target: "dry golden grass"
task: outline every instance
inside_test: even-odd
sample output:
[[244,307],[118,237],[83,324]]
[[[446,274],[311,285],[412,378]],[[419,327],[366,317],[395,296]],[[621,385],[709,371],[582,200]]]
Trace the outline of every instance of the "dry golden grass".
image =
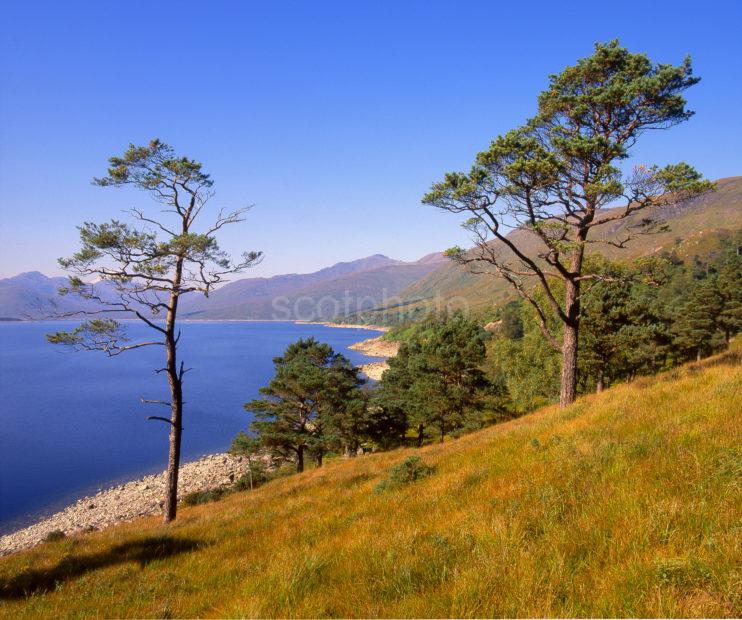
[[[739,353],[733,352],[651,379],[644,379],[583,399],[565,411],[552,408],[440,445],[333,462],[321,469],[270,483],[252,493],[235,494],[217,503],[183,509],[177,524],[165,528],[154,518],[43,546],[0,560],[0,614],[9,617],[281,616],[285,617],[388,616],[733,616],[742,614],[742,455],[741,446],[742,372]],[[389,468],[414,452],[436,468],[435,475],[400,489],[374,493]]]

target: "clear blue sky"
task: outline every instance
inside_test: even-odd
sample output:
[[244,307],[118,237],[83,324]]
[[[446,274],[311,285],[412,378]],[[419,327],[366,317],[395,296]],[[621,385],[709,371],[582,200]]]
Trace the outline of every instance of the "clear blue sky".
[[419,204],[420,195],[447,170],[466,168],[494,136],[517,125],[534,112],[535,99],[550,74],[591,53],[593,43],[617,37],[632,50],[648,52],[654,61],[677,63],[689,52],[702,83],[687,93],[696,117],[680,128],[651,135],[636,153],[645,164],[687,160],[712,178],[742,174],[742,2],[542,2],[395,1],[91,2],[6,2],[0,16],[0,277],[28,270],[58,273],[56,258],[77,248],[75,226],[83,220],[105,220],[131,205],[146,206],[145,195],[90,186],[90,177],[104,173],[107,157],[156,136],[203,162],[216,181],[215,206],[256,205],[247,222],[223,234],[226,250],[263,249],[267,260],[250,275],[302,272],[379,252],[408,261],[466,240],[455,219]]

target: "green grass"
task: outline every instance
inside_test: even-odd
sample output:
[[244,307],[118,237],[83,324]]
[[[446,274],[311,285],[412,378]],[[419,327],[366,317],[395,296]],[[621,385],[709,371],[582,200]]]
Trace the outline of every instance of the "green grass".
[[[123,617],[261,616],[266,617],[381,616],[469,617],[474,616],[740,616],[742,612],[742,368],[739,351],[583,398],[566,410],[551,408],[443,444],[332,462],[322,468],[271,482],[255,491],[230,495],[218,502],[182,509],[177,523],[167,528],[153,518],[51,543],[0,560],[0,614],[6,617],[118,616]],[[374,491],[396,465],[417,454],[432,471],[380,492]]]

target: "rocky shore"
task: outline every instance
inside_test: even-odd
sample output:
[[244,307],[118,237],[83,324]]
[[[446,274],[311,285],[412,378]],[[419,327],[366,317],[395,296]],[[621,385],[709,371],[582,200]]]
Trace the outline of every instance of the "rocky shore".
[[[382,335],[356,343],[348,348],[359,351],[368,356],[373,357],[380,357],[387,358],[395,356],[398,352],[399,348],[399,342],[385,340]],[[388,367],[387,361],[375,361],[360,366],[361,370],[370,378],[374,380],[380,380],[383,373]]]
[[[133,520],[140,517],[161,514],[165,489],[165,472],[161,474],[151,475],[115,486],[79,500],[62,510],[32,525],[0,537],[0,556],[35,546],[46,539],[50,534],[60,536],[59,532],[70,535],[101,529],[117,523]],[[179,480],[179,496],[181,500],[186,494],[229,486],[245,473],[246,465],[242,457],[234,457],[225,453],[206,456],[197,461],[186,463],[181,466]],[[361,352],[370,357],[388,358],[398,354],[399,344],[379,336],[353,344],[350,348]],[[371,379],[378,380],[388,367],[386,361],[375,361],[361,366],[362,371]],[[336,325],[340,327],[352,327],[348,325]]]
[[[144,516],[161,514],[166,480],[164,474],[151,475],[104,490],[92,496],[83,498],[59,512],[35,524],[4,536],[0,537],[0,555],[5,555],[23,549],[32,547],[41,542],[52,532],[62,532],[67,535],[101,529],[119,522],[129,521]],[[181,465],[179,480],[179,498],[191,493],[229,486],[244,473],[246,465],[242,457],[234,457],[228,454],[215,454]]]

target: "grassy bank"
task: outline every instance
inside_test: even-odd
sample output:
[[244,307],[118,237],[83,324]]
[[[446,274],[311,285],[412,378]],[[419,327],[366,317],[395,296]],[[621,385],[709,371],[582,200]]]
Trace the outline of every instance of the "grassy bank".
[[[328,463],[327,467],[270,483],[252,493],[239,493],[216,503],[184,509],[176,524],[166,528],[153,518],[58,542],[0,560],[0,613],[6,617],[83,615],[136,616],[732,616],[741,614],[742,542],[742,364],[736,351],[650,379],[642,379],[581,400],[563,412],[553,407],[445,444]],[[430,476],[406,486],[375,491],[389,469],[414,453],[436,469]]]

